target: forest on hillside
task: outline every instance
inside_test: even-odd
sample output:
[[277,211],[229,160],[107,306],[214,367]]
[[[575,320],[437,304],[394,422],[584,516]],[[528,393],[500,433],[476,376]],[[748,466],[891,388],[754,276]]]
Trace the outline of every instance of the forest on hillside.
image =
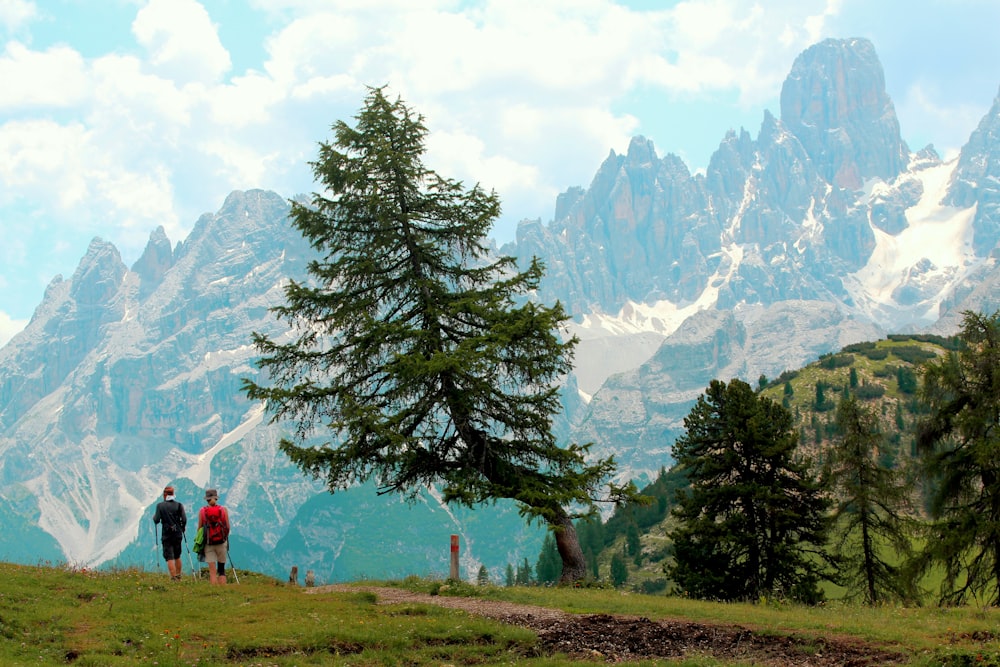
[[[673,593],[713,599],[791,598],[814,603],[830,596],[858,599],[871,605],[887,601],[959,604],[974,600],[997,605],[1000,596],[1000,463],[989,453],[1000,441],[1000,313],[989,315],[968,312],[959,336],[891,335],[883,340],[853,344],[772,380],[761,375],[753,388],[741,381],[713,382],[684,422],[688,431],[673,446],[675,464],[662,467],[656,480],[641,490],[644,501],[620,505],[608,519],[580,519],[576,527],[586,559],[590,585],[625,587],[640,593]],[[553,557],[554,541],[547,539],[533,568],[526,562],[508,567],[506,584],[557,582],[559,558]]]

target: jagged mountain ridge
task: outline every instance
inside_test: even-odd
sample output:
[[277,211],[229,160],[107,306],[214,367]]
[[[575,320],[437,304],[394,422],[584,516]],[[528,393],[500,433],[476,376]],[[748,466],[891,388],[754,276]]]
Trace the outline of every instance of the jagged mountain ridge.
[[[692,174],[677,156],[658,158],[651,142],[637,136],[625,156],[609,155],[588,189],[572,188],[558,198],[553,222],[522,222],[516,243],[501,250],[523,259],[537,254],[548,268],[538,299],[564,301],[581,340],[558,428],[562,438],[594,442],[597,453],[615,453],[625,477],[641,477],[669,464],[669,448],[691,403],[712,377],[772,377],[853,342],[879,339],[884,332],[936,326],[972,302],[982,311],[997,308],[995,177],[1000,164],[996,103],[956,161],[945,163],[930,149],[911,154],[902,140],[873,47],[863,40],[828,40],[798,57],[782,93],[782,119],[766,113],[756,140],[745,129],[725,135],[705,174]],[[467,573],[483,563],[495,571],[537,553],[542,530],[525,527],[509,505],[471,512],[442,507],[430,490],[411,508],[362,488],[333,496],[289,466],[275,446],[281,431],[238,392],[240,378],[254,375],[250,331],[283,334],[266,310],[281,301],[283,280],[302,276],[310,250],[286,222],[288,202],[274,192],[232,192],[217,214],[202,216],[187,239],[173,248],[161,229],[153,232],[144,255],[128,269],[112,245],[95,239],[70,280],[54,279],[28,327],[0,351],[0,494],[6,501],[3,528],[28,536],[0,556],[16,561],[51,554],[76,562],[149,562],[151,508],[164,484],[172,481],[193,508],[206,485],[218,486],[234,517],[239,565],[282,575],[290,565],[314,569],[322,580],[444,570],[448,533],[462,534]],[[376,560],[356,545],[364,537],[382,553]],[[809,134],[821,118],[827,132]]]
[[[906,277],[928,272],[920,257],[907,267],[891,267],[873,279],[890,280],[907,294],[872,304],[872,284],[855,279],[868,266],[885,236],[893,240],[924,219],[908,220],[908,216],[933,215],[935,222],[970,224],[976,241],[972,248],[959,248],[955,263],[982,264],[997,243],[994,189],[989,180],[1000,162],[994,154],[1000,115],[996,103],[956,161],[943,165],[931,146],[911,155],[902,139],[892,104],[885,91],[882,70],[870,41],[828,39],[799,55],[783,87],[781,120],[766,112],[756,141],[744,130],[728,132],[704,174],[692,174],[677,155],[658,158],[649,139],[634,137],[625,155],[609,154],[588,189],[572,188],[559,197],[553,222],[525,221],[519,226],[516,244],[503,248],[525,259],[535,254],[548,262],[542,289],[564,302],[571,313],[629,319],[621,310],[639,304],[669,304],[673,309],[731,308],[741,303],[766,305],[790,299],[835,302],[884,328],[929,327],[939,318],[936,306],[963,281],[967,270],[922,290]],[[928,192],[944,182],[945,190]]]
[[[444,507],[430,490],[411,509],[398,500],[378,498],[367,487],[330,497],[323,484],[305,477],[277,450],[282,427],[268,423],[261,405],[246,401],[239,389],[243,377],[259,378],[250,341],[254,330],[278,339],[286,330],[271,317],[269,308],[282,302],[288,277],[305,278],[305,262],[315,254],[287,221],[289,203],[272,191],[232,192],[217,214],[202,216],[187,239],[172,250],[161,228],[153,232],[145,252],[129,270],[112,245],[95,238],[70,281],[55,278],[27,328],[0,351],[0,425],[0,472],[9,496],[18,496],[20,524],[14,516],[9,524],[31,533],[31,542],[54,559],[86,564],[109,562],[154,564],[144,546],[156,542],[150,515],[163,485],[173,482],[192,515],[208,485],[220,488],[234,524],[233,546],[241,565],[281,576],[293,565],[315,570],[319,581],[408,573],[407,567],[446,572],[450,533],[463,536],[468,567],[478,567],[477,550],[494,556],[488,564],[497,571],[517,556],[521,541],[540,541],[540,530],[528,531],[511,506],[500,506],[484,512],[502,532],[475,533],[481,518]],[[388,529],[398,543],[373,566],[369,549],[386,545],[359,537]],[[18,560],[35,556],[8,542],[3,557]]]

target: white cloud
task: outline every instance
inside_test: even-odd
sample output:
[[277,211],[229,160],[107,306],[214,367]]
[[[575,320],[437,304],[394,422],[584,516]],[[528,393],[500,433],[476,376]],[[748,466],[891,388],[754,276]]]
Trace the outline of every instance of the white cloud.
[[277,83],[288,88],[313,78],[329,76],[335,73],[349,73],[353,67],[353,60],[363,48],[362,40],[372,45],[373,31],[350,15],[320,12],[291,22],[276,34],[267,40],[266,47],[269,57],[265,65],[266,72]]
[[717,92],[736,91],[744,105],[753,105],[775,97],[794,57],[805,48],[824,36],[830,18],[838,12],[839,0],[773,0],[767,3],[747,3],[740,0],[688,0],[660,11],[629,14],[629,30],[622,33],[623,41],[636,43],[630,55],[637,72],[634,83],[638,85],[649,84],[686,98],[694,94],[706,99]]
[[486,146],[479,137],[465,133],[440,132],[429,136],[427,142],[428,162],[433,164],[433,168],[445,177],[458,173],[480,175],[476,181],[482,184],[484,188],[507,192],[514,190],[530,190],[536,187],[542,179],[537,167],[521,163],[507,156],[486,154]]
[[37,16],[37,9],[34,3],[28,0],[0,0],[0,27],[5,28],[10,31],[15,31],[25,25]]
[[936,102],[943,97],[928,89],[928,84],[918,81],[908,89],[903,100],[894,102],[898,116],[906,118],[906,136],[917,138],[922,144],[909,146],[911,150],[918,150],[928,143],[934,143],[937,151],[946,159],[956,156],[984,116],[984,111],[980,106],[972,104],[961,104],[943,105]]
[[215,165],[215,177],[223,183],[230,190],[258,187],[267,181],[267,174],[273,168],[272,161],[276,156],[262,154],[256,147],[231,140],[216,139],[207,141],[201,145],[201,150],[210,157]]
[[174,196],[168,172],[155,160],[131,164],[108,144],[98,144],[95,133],[79,123],[60,125],[51,121],[10,121],[0,127],[0,201],[10,202],[22,198],[43,205],[46,220],[62,224],[72,224],[79,230],[93,227],[93,234],[135,245],[143,243],[150,230],[161,224],[176,235],[180,229],[174,209]]
[[87,85],[84,61],[79,53],[65,46],[52,48],[44,52],[31,51],[23,44],[13,41],[7,44],[0,63],[0,109],[23,109],[29,107],[69,107],[80,102],[87,95]]
[[160,223],[168,230],[176,232],[179,226],[174,211],[174,199],[169,172],[163,165],[151,165],[149,169],[138,171],[124,171],[116,169],[114,165],[108,165],[101,169],[95,170],[93,186],[94,198],[98,205],[106,208],[119,227],[118,235],[123,230],[133,230],[133,238],[143,238]]
[[0,126],[0,195],[9,200],[16,196],[55,204],[65,211],[80,203],[88,194],[86,157],[91,153],[87,131],[79,122],[64,126],[48,120],[9,121]]
[[[31,209],[17,219],[50,221],[99,234],[118,245],[127,261],[136,256],[150,230],[163,223],[172,239],[181,240],[199,214],[218,205],[230,190],[266,186],[287,196],[313,188],[307,164],[335,120],[352,122],[368,86],[386,85],[428,120],[428,165],[447,176],[498,190],[504,206],[500,241],[511,238],[515,219],[550,215],[558,193],[573,185],[587,185],[611,148],[620,153],[640,129],[663,151],[691,152],[702,163],[724,133],[729,113],[746,112],[733,123],[756,123],[762,106],[773,103],[795,57],[806,47],[829,35],[846,10],[869,11],[859,0],[682,0],[655,11],[634,11],[609,0],[234,0],[226,12],[203,0],[124,0],[120,7],[137,6],[131,33],[99,53],[44,41],[31,2],[0,0],[0,26],[28,26],[19,42],[9,41],[0,57],[0,204],[30,202]],[[928,140],[940,144],[949,126],[966,138],[976,109],[960,106],[936,107],[931,89],[915,85],[896,108],[928,123]],[[241,69],[235,72],[212,18],[264,10],[272,33],[261,43],[233,52]],[[697,103],[704,116],[719,116],[718,136],[693,147],[688,139],[717,121],[684,115]],[[729,106],[738,97],[742,110]]]
[[277,104],[286,96],[286,92],[270,78],[254,72],[245,76],[234,78],[231,84],[222,85],[212,90],[207,100],[212,121],[222,126],[237,128],[255,124],[262,124],[271,120],[271,112],[273,105]]
[[6,312],[0,311],[0,348],[4,345],[27,325],[28,320],[12,319]]
[[133,32],[137,40],[150,53],[150,64],[159,72],[180,83],[195,81],[206,82],[218,81],[231,67],[230,56],[219,40],[218,33],[203,5],[193,0],[152,0],[138,12],[132,26]]

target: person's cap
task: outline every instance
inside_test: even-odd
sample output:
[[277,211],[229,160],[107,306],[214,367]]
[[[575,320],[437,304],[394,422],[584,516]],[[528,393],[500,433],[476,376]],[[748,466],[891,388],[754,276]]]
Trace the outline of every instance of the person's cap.
[[174,495],[175,492],[174,487],[170,486],[166,486],[163,491],[163,496],[165,497],[169,495]]
[[218,493],[216,489],[207,489],[205,493],[205,500],[209,500],[211,498],[218,498]]

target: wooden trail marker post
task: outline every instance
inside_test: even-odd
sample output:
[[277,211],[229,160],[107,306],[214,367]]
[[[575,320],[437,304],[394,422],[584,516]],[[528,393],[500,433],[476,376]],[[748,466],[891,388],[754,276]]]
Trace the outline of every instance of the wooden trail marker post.
[[450,535],[450,572],[449,579],[457,581],[459,578],[459,536],[454,534]]

